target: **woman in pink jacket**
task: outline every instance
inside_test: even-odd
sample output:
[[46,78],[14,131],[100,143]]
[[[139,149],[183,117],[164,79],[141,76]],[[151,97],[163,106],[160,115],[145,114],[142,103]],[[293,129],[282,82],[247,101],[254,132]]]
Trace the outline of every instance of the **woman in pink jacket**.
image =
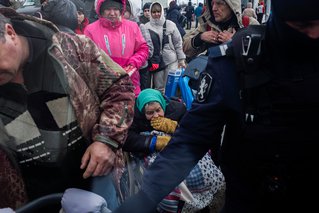
[[140,83],[139,68],[144,64],[148,57],[148,47],[137,23],[122,18],[125,10],[125,0],[95,0],[95,10],[99,17],[98,20],[88,25],[85,29],[84,34],[88,36],[116,62],[124,68],[128,72],[135,87],[136,87],[134,91],[136,96],[140,93]]

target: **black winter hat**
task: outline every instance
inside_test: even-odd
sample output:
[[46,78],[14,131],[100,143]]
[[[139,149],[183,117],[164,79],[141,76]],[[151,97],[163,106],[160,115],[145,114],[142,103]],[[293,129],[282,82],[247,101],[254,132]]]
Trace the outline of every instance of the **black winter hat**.
[[143,9],[142,7],[143,11],[146,9],[150,9],[151,3],[152,2],[146,2],[143,7]]
[[315,20],[319,20],[319,14],[318,10],[319,6],[319,1],[317,0],[272,0],[271,3],[272,9],[272,13],[275,13],[277,17],[281,18],[282,20],[295,21],[304,21]]
[[101,13],[105,10],[109,8],[116,8],[120,10],[121,11],[122,11],[123,5],[122,1],[120,0],[107,0],[103,2],[100,9],[100,13]]
[[75,5],[72,1],[68,0],[50,0],[46,5],[41,8],[41,13],[44,19],[48,20],[54,23],[55,25],[60,26],[64,26],[69,28],[73,30],[77,27],[77,10]]

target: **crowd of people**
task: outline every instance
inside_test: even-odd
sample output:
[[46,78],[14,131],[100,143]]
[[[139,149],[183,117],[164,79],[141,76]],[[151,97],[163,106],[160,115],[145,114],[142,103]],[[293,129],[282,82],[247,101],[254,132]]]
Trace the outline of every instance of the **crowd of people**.
[[[319,114],[319,97],[314,91],[319,89],[318,61],[319,53],[319,18],[317,10],[319,2],[314,0],[271,0],[271,16],[266,21],[265,12],[269,2],[259,1],[255,8],[250,0],[243,9],[240,0],[210,0],[196,6],[189,0],[183,15],[181,6],[174,0],[170,1],[167,9],[158,1],[144,2],[141,8],[130,0],[41,0],[41,7],[33,14],[18,13],[11,2],[3,0],[0,4],[0,209],[9,208],[13,211],[42,196],[75,188],[94,193],[104,199],[108,209],[115,213],[141,213],[208,212],[218,192],[224,193],[221,207],[214,211],[226,213],[285,212],[307,212],[317,208],[314,194],[317,190],[316,153],[315,148],[318,138],[315,124]],[[195,97],[190,109],[176,96],[174,100],[164,95],[169,72],[178,70],[202,55],[206,56],[207,64],[197,80]],[[43,207],[39,212],[58,213],[61,206],[51,204]]]

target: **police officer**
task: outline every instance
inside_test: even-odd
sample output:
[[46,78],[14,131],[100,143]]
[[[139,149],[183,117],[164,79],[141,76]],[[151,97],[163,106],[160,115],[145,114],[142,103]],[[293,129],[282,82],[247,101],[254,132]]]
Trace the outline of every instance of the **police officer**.
[[[160,154],[152,166],[144,176],[144,183],[140,192],[121,206],[116,212],[123,212],[130,207],[138,212],[153,212],[155,206],[168,192],[184,178],[209,148],[216,151],[220,149],[220,164],[226,179],[226,199],[223,212],[249,213],[272,212],[309,212],[318,210],[314,194],[318,193],[318,176],[316,171],[318,159],[316,144],[319,140],[316,123],[319,117],[319,15],[317,10],[319,2],[315,0],[273,0],[272,5],[272,14],[264,29],[260,41],[261,54],[257,58],[251,57],[251,62],[258,61],[254,69],[248,69],[238,70],[235,62],[232,57],[215,55],[217,48],[211,51],[206,70],[202,75],[197,97],[193,104],[191,109],[184,117],[169,144]],[[224,124],[225,130],[221,147],[219,140]],[[240,37],[244,38],[252,39],[252,37]]]

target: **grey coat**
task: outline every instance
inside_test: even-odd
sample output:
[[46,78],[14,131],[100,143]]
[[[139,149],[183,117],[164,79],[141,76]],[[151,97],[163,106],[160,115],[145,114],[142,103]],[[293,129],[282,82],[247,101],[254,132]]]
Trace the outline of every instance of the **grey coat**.
[[186,57],[183,51],[182,47],[183,41],[181,36],[175,23],[169,20],[166,20],[164,16],[164,13],[162,5],[158,2],[153,2],[150,8],[150,10],[151,10],[154,4],[160,4],[162,9],[162,13],[160,18],[159,20],[153,19],[151,16],[149,22],[145,24],[145,28],[152,30],[158,34],[161,42],[161,46],[162,48],[163,34],[163,25],[165,21],[166,21],[166,35],[168,35],[169,43],[166,43],[161,51],[165,65],[171,64],[172,63],[176,61],[185,60]]

